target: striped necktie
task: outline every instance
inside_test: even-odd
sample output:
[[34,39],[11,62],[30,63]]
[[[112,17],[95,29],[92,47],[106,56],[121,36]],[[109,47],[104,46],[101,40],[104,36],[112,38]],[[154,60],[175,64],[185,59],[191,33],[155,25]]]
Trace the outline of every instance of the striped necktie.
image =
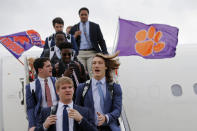
[[49,106],[50,108],[53,104],[52,103],[52,99],[49,86],[48,83],[48,79],[46,79],[44,80],[45,84],[45,95],[48,108]]

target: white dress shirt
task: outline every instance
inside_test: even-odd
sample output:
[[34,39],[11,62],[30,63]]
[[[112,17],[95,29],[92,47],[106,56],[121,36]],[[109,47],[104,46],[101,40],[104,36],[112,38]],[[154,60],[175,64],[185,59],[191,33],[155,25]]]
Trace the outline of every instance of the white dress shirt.
[[[56,131],[63,131],[63,127],[62,123],[63,121],[63,111],[65,103],[64,105],[63,103],[59,101],[58,103],[58,107],[56,115],[57,116],[56,127]],[[74,121],[72,118],[69,118],[69,131],[73,131]],[[72,109],[73,109],[73,102],[69,103],[71,104],[66,104],[68,105],[67,110],[67,112],[69,108]]]
[[[55,90],[53,84],[53,83],[50,77],[46,78],[48,79],[48,85],[50,89],[51,96],[53,105],[57,105],[57,100]],[[48,107],[46,100],[45,91],[45,84],[44,80],[46,80],[38,76],[38,78],[40,82],[42,90],[42,102],[41,106],[45,108]]]
[[55,45],[54,50],[58,58],[61,59],[61,52],[59,48]]

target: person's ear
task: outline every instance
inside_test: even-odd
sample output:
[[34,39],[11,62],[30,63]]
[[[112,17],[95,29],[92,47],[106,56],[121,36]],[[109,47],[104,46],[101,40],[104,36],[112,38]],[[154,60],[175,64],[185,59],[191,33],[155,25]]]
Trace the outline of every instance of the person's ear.
[[59,89],[56,89],[56,92],[59,96]]
[[38,68],[38,73],[42,72],[42,68]]

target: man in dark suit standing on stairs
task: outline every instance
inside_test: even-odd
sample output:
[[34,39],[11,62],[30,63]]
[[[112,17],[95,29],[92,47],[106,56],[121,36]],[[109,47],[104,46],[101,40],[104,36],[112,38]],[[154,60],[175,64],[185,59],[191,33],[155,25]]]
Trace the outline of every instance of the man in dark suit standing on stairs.
[[88,108],[83,107],[75,105],[72,100],[73,95],[74,91],[74,88],[72,80],[68,77],[60,77],[56,82],[56,90],[58,95],[60,99],[57,105],[52,108],[46,108],[41,111],[41,113],[39,121],[39,126],[36,127],[35,131],[45,131],[43,130],[52,131],[97,131],[96,127],[93,123],[93,115],[89,112]]
[[26,100],[27,116],[29,124],[29,131],[34,131],[34,129],[37,125],[37,123],[41,109],[43,108],[50,107],[57,104],[59,98],[58,97],[55,90],[55,86],[56,78],[52,77],[52,67],[49,59],[47,58],[37,58],[34,62],[34,68],[38,76],[35,80],[26,86]]
[[84,66],[88,71],[91,77],[91,63],[93,56],[97,53],[99,53],[108,54],[108,53],[105,41],[103,37],[102,33],[98,24],[88,21],[89,11],[86,7],[84,7],[79,10],[79,12],[80,22],[72,27],[70,33],[73,35],[77,36],[76,38],[77,46],[78,44],[79,53],[78,58],[79,60]]

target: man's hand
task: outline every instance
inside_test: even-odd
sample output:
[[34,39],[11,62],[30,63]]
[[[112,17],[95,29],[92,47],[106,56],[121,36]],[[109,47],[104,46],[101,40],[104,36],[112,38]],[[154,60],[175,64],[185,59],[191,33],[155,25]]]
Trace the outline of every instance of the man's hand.
[[81,35],[81,31],[76,31],[74,34],[75,39],[76,38]]
[[73,109],[69,109],[68,114],[69,117],[72,118],[78,122],[80,122],[81,121],[83,117],[77,110]]
[[48,117],[47,118],[44,123],[44,125],[43,123],[44,128],[49,128],[51,124],[52,125],[55,124],[57,119],[56,115],[51,115]]
[[106,119],[105,115],[104,115],[99,112],[97,112],[98,118],[97,116],[98,120],[97,118],[98,122],[98,126],[104,125],[103,124],[106,120]]
[[71,76],[73,72],[73,68],[69,67],[66,71],[65,69],[64,76],[70,77]]
[[33,127],[32,127],[28,130],[30,131],[34,131],[35,130],[35,126]]

